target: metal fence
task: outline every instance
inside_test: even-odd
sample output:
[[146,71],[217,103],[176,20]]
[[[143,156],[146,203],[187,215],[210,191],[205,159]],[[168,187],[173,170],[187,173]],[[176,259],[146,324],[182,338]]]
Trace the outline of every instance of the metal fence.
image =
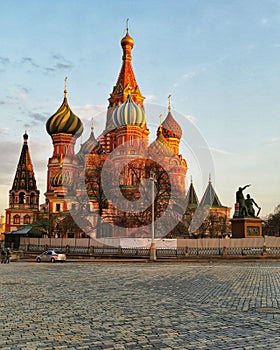
[[[280,257],[280,237],[260,237],[258,238],[230,239],[180,239],[176,240],[174,248],[174,240],[164,240],[165,247],[163,249],[161,240],[156,240],[156,253],[158,258],[171,257],[176,257],[180,258],[185,257],[231,257],[250,256],[255,257],[259,256]],[[43,251],[50,247],[57,247],[70,256],[116,257],[140,257],[147,258],[150,254],[150,247],[134,247],[106,246],[93,239],[67,239],[45,238],[22,238],[20,242],[20,250],[29,253],[38,253]]]

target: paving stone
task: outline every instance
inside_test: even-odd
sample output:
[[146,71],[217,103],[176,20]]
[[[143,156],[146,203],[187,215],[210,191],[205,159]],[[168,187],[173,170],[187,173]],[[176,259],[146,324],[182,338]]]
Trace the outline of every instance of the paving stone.
[[99,350],[158,349],[162,350],[183,349],[189,350],[210,349],[280,349],[279,323],[280,319],[280,263],[204,263],[200,264],[174,263],[92,263],[41,264],[26,262],[10,263],[9,270],[1,267],[0,292],[0,348],[8,350]]

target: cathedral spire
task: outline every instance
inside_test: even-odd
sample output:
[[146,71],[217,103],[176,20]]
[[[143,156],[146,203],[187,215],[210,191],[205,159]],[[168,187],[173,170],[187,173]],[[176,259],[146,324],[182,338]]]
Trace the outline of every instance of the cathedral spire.
[[117,106],[123,103],[126,99],[128,94],[130,94],[133,101],[139,104],[143,105],[144,98],[141,93],[137,83],[135,77],[131,63],[132,59],[131,52],[134,46],[134,39],[129,35],[128,18],[126,24],[126,35],[122,38],[121,42],[121,46],[123,51],[122,61],[122,65],[117,81],[116,85],[114,86],[113,91],[110,95],[109,102],[109,107]]

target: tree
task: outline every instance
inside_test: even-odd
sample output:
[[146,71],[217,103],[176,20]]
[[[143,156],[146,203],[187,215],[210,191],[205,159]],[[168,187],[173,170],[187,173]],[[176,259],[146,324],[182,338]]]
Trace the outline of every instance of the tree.
[[264,235],[275,236],[280,236],[280,204],[275,208],[274,212],[267,216],[263,224],[263,233]]

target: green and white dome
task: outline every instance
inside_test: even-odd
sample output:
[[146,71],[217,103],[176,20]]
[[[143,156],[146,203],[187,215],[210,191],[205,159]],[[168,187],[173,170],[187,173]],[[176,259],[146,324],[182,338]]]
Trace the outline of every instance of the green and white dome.
[[115,127],[118,127],[128,125],[134,125],[142,127],[146,124],[146,116],[145,112],[142,107],[134,102],[129,94],[125,102],[114,110],[112,118],[114,123]]

